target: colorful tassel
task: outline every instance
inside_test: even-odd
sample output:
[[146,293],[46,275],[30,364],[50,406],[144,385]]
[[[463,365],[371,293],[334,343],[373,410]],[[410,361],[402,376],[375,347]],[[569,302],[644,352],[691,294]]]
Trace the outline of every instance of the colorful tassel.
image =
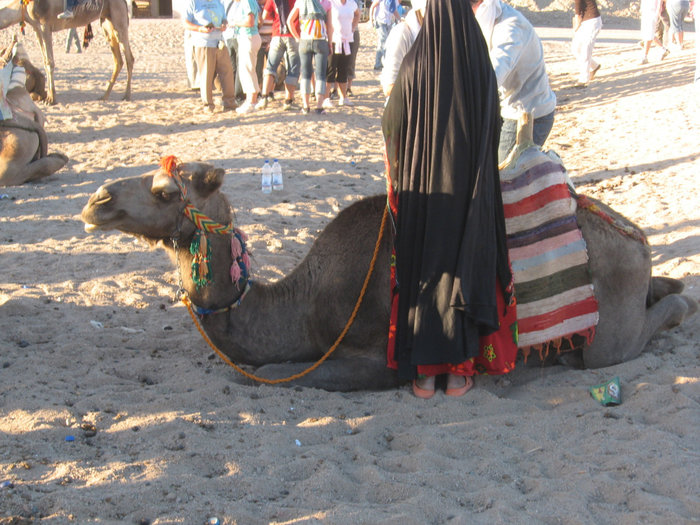
[[211,250],[205,233],[201,231],[197,231],[194,236],[190,248],[190,253],[194,256],[191,267],[192,279],[198,289],[211,283]]
[[242,253],[242,247],[241,243],[238,238],[234,235],[231,240],[231,254],[235,261]]

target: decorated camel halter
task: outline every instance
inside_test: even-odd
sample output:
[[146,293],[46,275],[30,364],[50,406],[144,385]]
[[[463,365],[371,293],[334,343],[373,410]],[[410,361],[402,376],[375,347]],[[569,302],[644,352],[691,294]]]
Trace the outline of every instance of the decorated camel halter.
[[[211,284],[211,248],[206,234],[226,235],[231,234],[231,253],[233,261],[230,271],[231,280],[238,286],[244,284],[244,294],[238,299],[239,303],[249,288],[248,284],[250,261],[246,245],[247,236],[239,229],[234,227],[232,222],[228,224],[222,224],[210,218],[199,210],[187,200],[187,190],[178,171],[178,162],[176,156],[167,156],[162,158],[160,164],[163,170],[173,179],[180,191],[181,198],[184,203],[183,213],[195,226],[195,232],[189,249],[193,257],[191,268],[191,276],[193,281],[198,289]],[[214,313],[217,311],[200,309],[200,314]],[[232,308],[228,307],[221,311]]]

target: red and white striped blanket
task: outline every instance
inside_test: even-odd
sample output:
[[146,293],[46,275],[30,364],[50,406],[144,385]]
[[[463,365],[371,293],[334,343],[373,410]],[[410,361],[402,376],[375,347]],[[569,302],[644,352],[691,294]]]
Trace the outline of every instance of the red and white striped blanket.
[[509,255],[513,272],[518,322],[518,346],[528,353],[531,348],[546,352],[551,345],[559,350],[562,341],[578,334],[592,340],[598,320],[598,306],[593,291],[589,269],[586,245],[576,221],[576,202],[575,193],[561,161],[556,155],[542,153],[538,148],[530,148],[522,153],[514,165],[500,172]]

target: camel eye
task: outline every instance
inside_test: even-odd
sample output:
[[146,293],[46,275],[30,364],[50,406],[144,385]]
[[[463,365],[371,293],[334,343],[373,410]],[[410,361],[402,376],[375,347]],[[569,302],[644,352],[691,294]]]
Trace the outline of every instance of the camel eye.
[[156,197],[163,201],[169,202],[170,201],[174,199],[178,194],[178,192],[170,192],[163,191],[156,193]]

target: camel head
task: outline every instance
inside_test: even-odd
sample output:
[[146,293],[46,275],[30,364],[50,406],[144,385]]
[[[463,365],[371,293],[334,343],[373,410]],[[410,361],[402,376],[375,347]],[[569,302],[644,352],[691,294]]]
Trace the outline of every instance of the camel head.
[[103,185],[90,197],[81,214],[87,233],[99,230],[118,230],[144,239],[152,243],[173,238],[190,238],[194,233],[196,226],[182,214],[187,203],[192,205],[214,220],[223,223],[231,222],[231,210],[228,202],[222,193],[218,191],[223,181],[224,170],[204,163],[184,163],[160,168],[144,175],[122,179]]

